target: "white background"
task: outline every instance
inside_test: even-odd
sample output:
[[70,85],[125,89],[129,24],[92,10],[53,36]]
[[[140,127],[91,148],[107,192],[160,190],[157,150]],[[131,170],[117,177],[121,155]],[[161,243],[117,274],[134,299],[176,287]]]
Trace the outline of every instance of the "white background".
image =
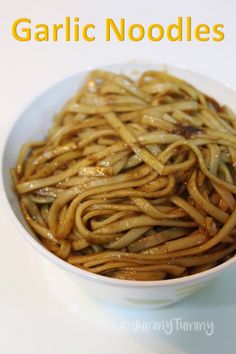
[[[235,20],[236,4],[234,0],[199,0],[194,2],[189,0],[167,1],[152,0],[136,1],[121,0],[113,1],[43,0],[39,1],[27,0],[0,0],[0,127],[2,135],[23,109],[34,97],[54,83],[85,68],[114,63],[135,60],[181,65],[208,75],[230,85],[236,90],[235,50],[236,36]],[[223,353],[232,354],[235,350],[236,288],[236,268],[231,268],[205,289],[175,306],[154,312],[133,312],[110,308],[94,303],[82,294],[78,298],[63,278],[51,268],[49,264],[25,243],[9,220],[0,204],[0,354],[36,354],[113,353],[128,352],[137,354],[142,353]],[[224,23],[225,38],[223,42],[193,42],[172,43],[165,40],[156,43],[145,40],[135,43],[130,41],[105,43],[104,19],[110,17],[116,20],[122,17],[126,19],[127,24],[138,23],[146,25],[157,22],[164,25],[175,22],[178,16],[192,16],[193,24],[206,23],[211,26],[216,23]],[[62,41],[55,43],[18,42],[11,36],[11,27],[14,20],[20,17],[31,18],[33,24],[62,22],[65,16],[79,17],[82,25],[90,22],[95,24],[97,37],[95,42],[66,43]],[[168,335],[163,331],[139,329],[135,331],[135,323],[149,321],[169,320],[182,317],[183,321],[202,321],[206,320],[214,322],[214,333],[211,337],[203,333],[178,331],[175,327],[172,334]],[[126,330],[121,329],[121,323],[126,320],[133,321],[133,328]]]

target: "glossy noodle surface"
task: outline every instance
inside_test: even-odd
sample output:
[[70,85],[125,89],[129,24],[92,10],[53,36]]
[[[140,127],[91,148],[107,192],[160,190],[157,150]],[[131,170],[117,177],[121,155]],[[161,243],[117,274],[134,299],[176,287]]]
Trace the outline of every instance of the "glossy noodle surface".
[[21,148],[15,168],[11,170],[13,182],[26,221],[46,248],[74,266],[109,277],[131,280],[161,280],[191,275],[211,268],[233,256],[236,248],[236,116],[229,108],[218,103],[186,82],[165,72],[145,71],[136,82],[126,76],[97,70],[90,73],[84,85],[56,116],[45,140],[28,142]]

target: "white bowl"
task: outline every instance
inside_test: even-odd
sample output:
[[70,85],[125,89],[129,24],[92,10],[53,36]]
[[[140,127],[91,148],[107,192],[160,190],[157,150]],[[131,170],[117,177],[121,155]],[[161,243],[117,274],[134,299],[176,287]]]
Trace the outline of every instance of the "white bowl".
[[[52,122],[53,116],[76,91],[80,86],[88,72],[83,72],[56,84],[38,97],[31,103],[14,123],[5,140],[0,158],[1,166],[0,189],[3,201],[10,217],[27,242],[31,244],[36,251],[40,253],[51,262],[66,272],[78,294],[83,289],[90,295],[99,299],[106,303],[131,307],[145,308],[163,307],[178,301],[201,288],[236,261],[235,256],[225,262],[207,271],[198,274],[176,279],[157,281],[130,281],[114,279],[90,273],[77,268],[58,258],[42,246],[40,242],[27,225],[22,215],[17,198],[12,188],[12,183],[8,170],[15,165],[19,150],[23,143],[31,140],[44,138]],[[102,69],[125,73],[135,78],[141,72],[152,69],[161,70],[166,69],[171,73],[188,81],[220,102],[228,105],[236,112],[236,94],[230,88],[207,77],[181,68],[152,64],[132,63],[108,66]]]

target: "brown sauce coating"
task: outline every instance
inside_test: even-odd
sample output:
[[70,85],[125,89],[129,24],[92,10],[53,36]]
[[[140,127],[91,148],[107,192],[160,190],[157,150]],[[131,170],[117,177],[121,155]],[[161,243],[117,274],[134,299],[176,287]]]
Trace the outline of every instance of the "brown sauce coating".
[[179,134],[188,139],[195,135],[196,135],[202,132],[203,131],[199,128],[195,127],[191,125],[186,125],[176,124],[173,133]]

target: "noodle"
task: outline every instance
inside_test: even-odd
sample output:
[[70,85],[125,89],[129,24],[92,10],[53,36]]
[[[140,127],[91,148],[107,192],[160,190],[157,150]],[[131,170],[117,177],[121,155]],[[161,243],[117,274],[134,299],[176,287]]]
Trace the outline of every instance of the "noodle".
[[25,220],[47,249],[71,264],[82,269],[109,277],[130,280],[160,280],[180,277],[204,271],[216,266],[235,254],[236,246],[236,117],[232,111],[185,82],[164,72],[152,71],[144,72],[136,82],[125,76],[97,70],[90,73],[84,86],[59,112],[45,140],[29,142],[23,145],[15,167],[10,172]]

